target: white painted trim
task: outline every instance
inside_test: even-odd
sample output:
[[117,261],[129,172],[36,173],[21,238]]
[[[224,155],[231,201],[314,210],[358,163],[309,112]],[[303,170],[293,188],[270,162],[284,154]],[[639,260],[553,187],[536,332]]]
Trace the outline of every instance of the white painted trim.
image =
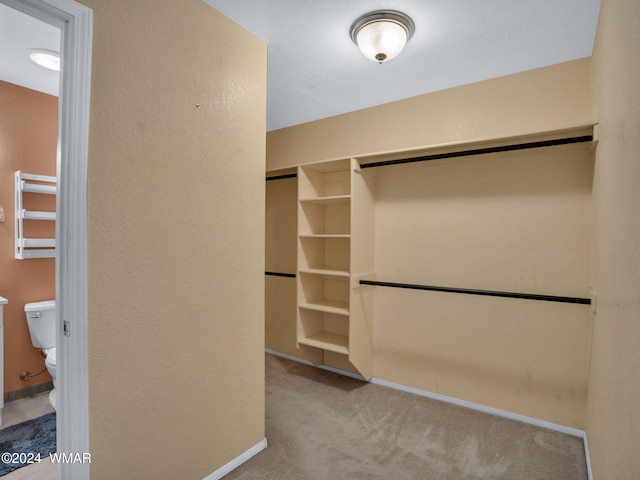
[[586,431],[583,437],[585,455],[587,470],[587,474],[588,480],[593,480],[593,476],[590,455],[588,444]]
[[[58,185],[56,235],[59,245],[56,263],[57,340],[57,373],[59,380],[57,408],[57,451],[71,453],[89,453],[88,378],[86,211],[86,192],[88,149],[92,38],[92,10],[72,0],[0,0],[4,4],[59,28],[62,32],[61,53],[61,74],[59,108],[59,149],[57,169]],[[57,480],[87,480],[89,476],[89,464],[58,463]],[[71,323],[71,337],[65,337],[62,332],[64,319]]]
[[[88,154],[92,40],[92,10],[71,0],[40,0],[63,9],[68,16],[68,20],[64,28],[61,54],[62,66],[60,105],[60,141],[61,155],[58,164],[58,188],[56,236],[59,240],[56,274],[58,309],[58,345],[63,347],[57,369],[61,378],[61,387],[58,397],[61,406],[58,410],[58,425],[64,425],[58,439],[58,452],[89,453],[88,329],[87,283],[86,193]],[[60,463],[58,467],[58,480],[89,480],[89,463],[74,464]],[[71,336],[63,336],[63,324],[65,320],[70,322]]]
[[203,479],[204,480],[217,480],[223,477],[243,464],[257,454],[267,448],[267,440],[265,437],[263,440],[242,454],[220,468]]

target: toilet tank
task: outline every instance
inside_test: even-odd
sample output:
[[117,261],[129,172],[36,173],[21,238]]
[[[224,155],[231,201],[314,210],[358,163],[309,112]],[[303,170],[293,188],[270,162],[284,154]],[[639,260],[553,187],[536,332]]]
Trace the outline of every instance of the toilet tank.
[[41,302],[27,303],[24,308],[33,346],[37,348],[50,348],[56,346],[56,327],[55,316],[56,308],[55,299]]

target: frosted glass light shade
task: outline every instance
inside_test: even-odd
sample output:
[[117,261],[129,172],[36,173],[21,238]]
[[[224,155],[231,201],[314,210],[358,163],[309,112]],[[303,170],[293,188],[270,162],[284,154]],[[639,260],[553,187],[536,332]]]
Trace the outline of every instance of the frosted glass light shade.
[[397,56],[403,49],[407,40],[407,31],[400,25],[391,21],[377,21],[368,24],[361,28],[356,37],[357,44],[364,56],[374,61],[382,62],[390,60]]
[[58,53],[51,51],[42,49],[32,49],[27,52],[29,59],[38,65],[47,69],[55,71],[60,71],[60,57]]
[[352,24],[350,33],[352,39],[358,46],[365,57],[380,63],[390,60],[397,56],[411,37],[415,29],[414,24],[410,17],[400,12],[389,10],[380,10],[363,15]]

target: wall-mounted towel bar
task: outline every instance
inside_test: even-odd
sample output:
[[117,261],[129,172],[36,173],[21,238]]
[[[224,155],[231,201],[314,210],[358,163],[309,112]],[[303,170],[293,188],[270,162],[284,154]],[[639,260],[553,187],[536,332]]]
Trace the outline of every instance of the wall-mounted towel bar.
[[32,211],[28,211],[24,210],[23,218],[26,220],[56,220],[56,212]]
[[388,287],[410,289],[432,291],[464,294],[499,297],[557,302],[563,303],[582,304],[588,305],[591,304],[591,299],[587,298],[560,296],[521,293],[470,289],[410,284],[386,282],[366,280],[359,280],[360,285],[367,285]]
[[56,177],[50,176],[27,174],[20,171],[15,171],[15,259],[40,258],[54,258],[56,254],[56,238],[26,238],[24,231],[24,221],[56,221],[56,211],[25,210],[23,194],[28,193],[51,195],[57,195]]

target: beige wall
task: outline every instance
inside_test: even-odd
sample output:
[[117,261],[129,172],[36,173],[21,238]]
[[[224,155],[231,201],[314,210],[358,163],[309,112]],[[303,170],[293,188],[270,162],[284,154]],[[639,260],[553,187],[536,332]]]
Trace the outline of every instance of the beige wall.
[[[297,180],[293,178],[268,181],[266,185],[266,232],[265,243],[266,249],[265,272],[296,274],[297,222]],[[265,277],[265,347],[289,355],[300,357],[301,353],[296,349],[296,278],[269,275]]]
[[264,175],[266,79],[266,45],[199,0],[172,1],[168,0],[83,0],[94,12],[93,60],[88,185],[88,217],[89,367],[91,479],[203,478],[264,439]]
[[[384,281],[586,297],[590,276],[590,211],[593,156],[585,145],[534,151],[379,168],[376,195],[376,268],[379,280]],[[376,287],[374,319],[374,377],[583,429],[592,323],[588,306],[408,291]],[[268,133],[267,168],[273,172],[303,163],[360,153],[366,155],[395,149],[403,150],[441,144],[517,135],[580,124],[591,121],[589,59],[585,59],[444,91]],[[293,279],[274,279],[278,284],[278,312],[267,312],[267,347],[295,356],[295,308],[285,309],[282,303],[295,296]],[[280,205],[281,213],[295,206],[295,189],[280,179],[268,191],[267,204]],[[290,252],[296,217],[285,229],[283,217],[279,219],[283,250],[276,253],[268,246],[267,257],[284,258]],[[289,266],[291,260],[279,260],[279,265]],[[269,329],[277,326],[279,339]]]
[[594,275],[598,298],[598,308],[594,328],[587,422],[587,432],[595,480],[639,478],[640,474],[640,411],[638,407],[640,396],[640,258],[640,157],[640,89],[640,30],[640,4],[634,0],[603,0],[593,58],[594,102],[600,124],[600,141],[598,145],[594,184]]
[[[376,198],[376,273],[379,281],[565,296],[588,297],[589,245],[592,160],[586,145],[483,156],[378,168]],[[376,287],[374,321],[374,377],[578,428],[583,428],[592,323],[588,306]]]
[[[14,214],[15,170],[21,170],[27,173],[55,176],[58,115],[58,101],[56,97],[5,82],[0,82],[0,206],[4,207],[5,221],[0,224],[0,295],[8,299],[9,303],[4,306],[4,392],[10,392],[51,380],[47,372],[28,380],[20,380],[21,372],[37,373],[44,369],[44,358],[32,345],[24,311],[25,303],[55,299],[55,259],[16,260],[14,256]],[[24,194],[25,209],[55,211],[55,199],[49,195]],[[55,236],[55,222],[25,222],[25,231],[28,236],[39,238],[51,238]]]
[[267,134],[267,171],[273,171],[301,164],[336,158],[365,155],[376,152],[410,149],[447,143],[495,137],[512,136],[565,127],[591,120],[589,73],[589,58],[557,65],[445,90],[279,130]]

